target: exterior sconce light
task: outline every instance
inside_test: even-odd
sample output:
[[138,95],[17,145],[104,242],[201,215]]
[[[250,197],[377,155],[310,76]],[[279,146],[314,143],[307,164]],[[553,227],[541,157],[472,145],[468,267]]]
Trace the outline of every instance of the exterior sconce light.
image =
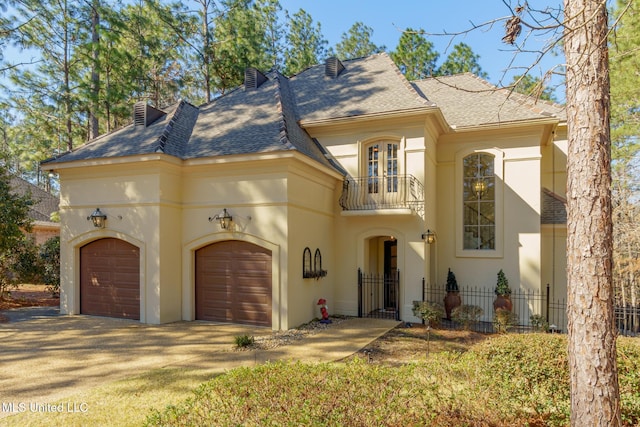
[[232,217],[228,212],[226,208],[224,208],[222,214],[218,214],[212,217],[208,218],[209,222],[213,222],[215,220],[219,221],[219,226],[224,230],[230,229],[233,218]]
[[95,228],[104,228],[106,223],[107,217],[105,214],[100,211],[100,208],[96,208],[96,209],[91,215],[87,217],[87,220],[91,220]]
[[431,244],[435,243],[436,239],[436,235],[435,232],[434,232],[429,229],[424,233],[422,235],[422,239],[427,242],[425,243]]
[[475,193],[477,198],[480,199],[486,190],[486,184],[483,179],[479,178],[473,183],[473,189]]

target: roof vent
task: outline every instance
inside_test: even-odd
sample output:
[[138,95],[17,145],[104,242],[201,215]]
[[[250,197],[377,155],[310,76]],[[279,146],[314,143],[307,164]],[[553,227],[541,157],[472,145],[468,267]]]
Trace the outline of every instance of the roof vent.
[[139,101],[134,104],[133,119],[134,127],[146,127],[153,123],[159,118],[165,114],[164,112],[153,107],[148,105],[147,101]]
[[332,78],[337,78],[340,74],[345,68],[341,61],[336,57],[327,58],[325,66],[325,75]]
[[259,88],[263,83],[267,81],[267,77],[258,70],[252,67],[248,67],[245,71],[245,90],[250,90]]

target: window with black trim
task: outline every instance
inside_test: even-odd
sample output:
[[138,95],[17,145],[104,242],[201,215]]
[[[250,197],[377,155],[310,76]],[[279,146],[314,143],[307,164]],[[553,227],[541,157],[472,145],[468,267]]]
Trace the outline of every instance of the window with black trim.
[[494,168],[494,155],[480,152],[466,156],[463,160],[463,250],[496,250],[496,178]]

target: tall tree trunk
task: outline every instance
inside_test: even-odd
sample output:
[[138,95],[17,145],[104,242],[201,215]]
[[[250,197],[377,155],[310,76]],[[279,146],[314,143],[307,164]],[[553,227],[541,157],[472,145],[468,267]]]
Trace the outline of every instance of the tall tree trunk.
[[608,28],[606,4],[605,0],[565,0],[565,52],[567,64],[566,84],[568,136],[567,174],[568,220],[567,258],[569,357],[571,392],[571,426],[621,426],[616,356],[616,335],[614,325],[614,293],[612,279],[612,259],[611,148],[609,122],[610,110],[607,35]]
[[66,143],[68,152],[73,149],[73,138],[72,133],[73,129],[72,118],[72,105],[70,83],[70,52],[71,48],[70,39],[69,23],[67,19],[68,13],[67,1],[62,2],[62,7],[64,19],[63,30],[63,62],[62,66],[63,70],[63,78],[64,84],[63,88],[64,120],[65,129],[67,142]]
[[92,42],[92,55],[91,78],[91,99],[89,115],[89,131],[88,140],[96,139],[99,135],[99,122],[97,114],[99,109],[100,76],[99,69],[99,29],[100,25],[99,10],[100,5],[99,0],[92,0],[91,22]]

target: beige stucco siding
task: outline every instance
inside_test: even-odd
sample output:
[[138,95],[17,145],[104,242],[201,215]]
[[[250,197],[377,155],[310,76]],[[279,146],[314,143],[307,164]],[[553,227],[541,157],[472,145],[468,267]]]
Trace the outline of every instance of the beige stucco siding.
[[[438,143],[438,191],[437,224],[440,238],[438,242],[437,283],[445,283],[448,267],[454,271],[459,283],[464,286],[476,286],[492,289],[495,285],[498,270],[503,269],[513,289],[540,290],[541,277],[540,252],[540,164],[542,156],[539,146],[540,130],[534,128],[495,132],[470,132],[445,136]],[[451,214],[461,209],[460,163],[463,156],[476,151],[488,152],[496,156],[497,194],[496,202],[497,236],[496,251],[460,251],[461,227],[460,216]]]

